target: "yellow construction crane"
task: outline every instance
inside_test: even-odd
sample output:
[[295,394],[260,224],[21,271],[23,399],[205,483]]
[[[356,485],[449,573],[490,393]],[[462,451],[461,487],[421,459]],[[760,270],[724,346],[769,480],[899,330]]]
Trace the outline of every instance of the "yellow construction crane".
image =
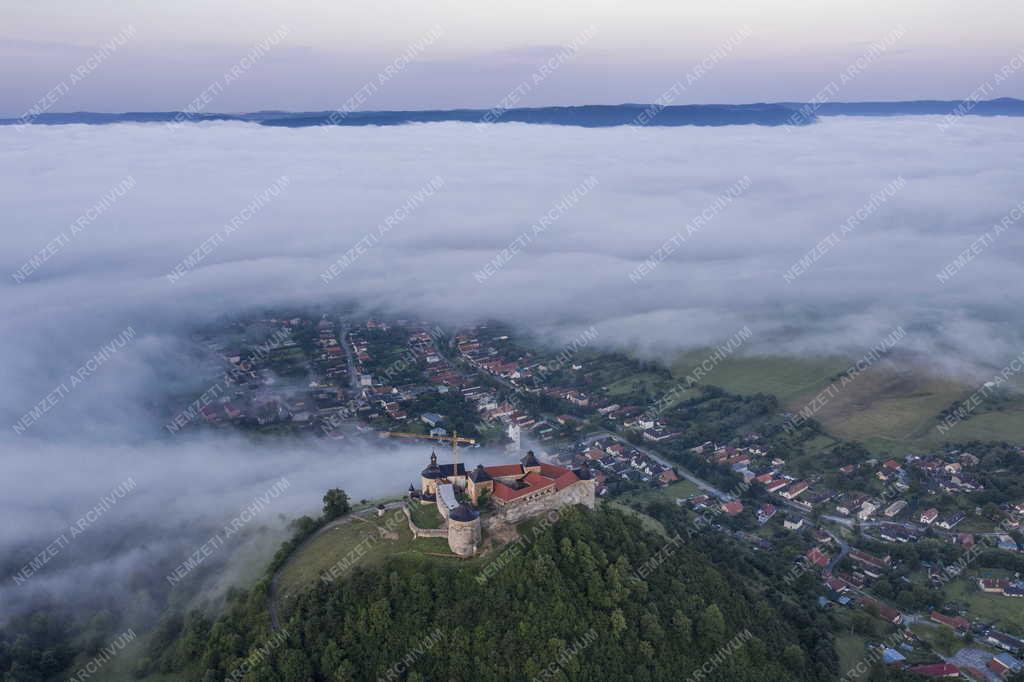
[[459,437],[457,432],[453,432],[451,436],[441,436],[426,434],[420,434],[408,432],[401,432],[387,431],[380,435],[387,437],[392,437],[415,438],[433,440],[451,443],[452,448],[454,471],[458,472],[458,444],[476,444],[476,440],[471,438]]

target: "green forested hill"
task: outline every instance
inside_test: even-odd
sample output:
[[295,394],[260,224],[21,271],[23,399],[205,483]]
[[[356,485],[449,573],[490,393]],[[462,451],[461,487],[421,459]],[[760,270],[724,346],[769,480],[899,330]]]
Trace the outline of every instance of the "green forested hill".
[[706,674],[691,679],[744,681],[822,679],[833,674],[827,662],[809,660],[798,641],[799,632],[760,595],[741,587],[742,580],[714,566],[688,544],[666,546],[665,538],[643,530],[637,522],[613,510],[566,509],[559,522],[523,536],[530,541],[500,549],[489,563],[454,564],[423,559],[395,559],[369,570],[358,570],[344,582],[318,585],[296,601],[278,635],[269,631],[264,588],[237,596],[229,613],[214,622],[194,613],[183,623],[167,623],[153,641],[149,670],[176,671],[190,679],[274,682],[393,680],[686,680],[703,666]]

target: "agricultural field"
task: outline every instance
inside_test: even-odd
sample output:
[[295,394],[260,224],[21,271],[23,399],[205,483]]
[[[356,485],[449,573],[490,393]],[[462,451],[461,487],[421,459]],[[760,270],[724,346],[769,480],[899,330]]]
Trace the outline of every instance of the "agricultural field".
[[671,388],[671,382],[667,381],[665,377],[649,372],[643,372],[618,379],[607,386],[608,395],[613,397],[634,395],[645,391],[648,396],[659,396]]
[[937,445],[948,439],[954,439],[958,441],[985,440],[1003,440],[1014,443],[1024,443],[1024,400],[1019,400],[997,411],[978,411],[953,426],[946,434],[942,434],[936,429],[932,429],[922,441]]
[[[902,450],[908,444],[932,438],[931,432],[940,435],[935,427],[938,414],[956,400],[964,396],[968,390],[963,384],[947,379],[936,378],[922,371],[910,368],[897,368],[891,365],[876,365],[866,370],[844,386],[837,389],[815,416],[829,432],[843,438],[860,441],[875,452],[890,452]],[[816,391],[801,397],[801,407],[816,396]]]
[[[901,360],[899,365],[889,361],[871,366],[842,387],[838,383],[825,404],[813,414],[829,433],[841,438],[859,441],[877,455],[898,453],[904,450],[923,450],[940,447],[947,441],[992,440],[1024,442],[1024,398],[1005,399],[988,409],[983,405],[944,435],[937,428],[939,414],[952,404],[965,399],[977,388],[962,381],[936,376],[927,368],[910,360]],[[776,396],[785,409],[796,413],[805,407],[853,364],[850,359],[837,356],[796,358],[775,356],[732,356],[719,363],[701,382],[743,395],[765,392]],[[672,367],[674,376],[681,380],[698,364],[710,355],[710,350],[688,352],[678,357]]]
[[[850,361],[841,357],[803,358],[776,356],[737,356],[733,355],[720,362],[698,383],[718,386],[728,391],[748,396],[760,392],[774,394],[783,404],[788,405],[797,398],[815,393],[827,384],[830,378],[849,367]],[[672,365],[672,373],[679,380],[685,379],[696,367],[714,352],[710,349],[701,349],[687,352],[679,356]]]

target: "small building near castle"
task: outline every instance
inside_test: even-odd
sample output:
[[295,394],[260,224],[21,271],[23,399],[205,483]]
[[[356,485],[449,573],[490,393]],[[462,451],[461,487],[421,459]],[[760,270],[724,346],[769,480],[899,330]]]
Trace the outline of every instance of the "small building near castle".
[[[493,502],[496,520],[513,523],[572,504],[582,504],[593,509],[595,505],[595,482],[588,468],[574,470],[540,462],[531,450],[518,464],[487,466],[479,465],[467,475],[463,464],[438,464],[436,453],[431,454],[430,463],[421,473],[421,484],[419,492],[410,485],[410,498],[424,504],[435,504],[446,523],[449,545],[454,553],[463,557],[476,555],[482,538],[482,522],[477,508],[489,501]],[[459,491],[469,502],[459,501]]]

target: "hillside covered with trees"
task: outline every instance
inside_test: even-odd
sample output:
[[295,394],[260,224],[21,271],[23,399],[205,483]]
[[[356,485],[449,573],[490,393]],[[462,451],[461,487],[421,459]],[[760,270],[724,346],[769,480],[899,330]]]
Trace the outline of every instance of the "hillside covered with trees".
[[685,679],[704,665],[704,679],[755,680],[811,680],[834,676],[834,662],[809,660],[801,645],[799,632],[761,594],[746,587],[743,578],[711,563],[685,541],[673,542],[614,510],[567,509],[556,524],[536,524],[524,532],[523,541],[500,549],[486,559],[463,563],[394,557],[378,568],[355,571],[347,580],[315,585],[292,605],[279,632],[271,632],[266,610],[266,582],[235,596],[227,613],[214,621],[197,612],[166,622],[152,640],[144,672],[172,672],[202,681],[230,679],[251,682],[349,681],[377,679],[416,680],[634,680],[638,682]]

